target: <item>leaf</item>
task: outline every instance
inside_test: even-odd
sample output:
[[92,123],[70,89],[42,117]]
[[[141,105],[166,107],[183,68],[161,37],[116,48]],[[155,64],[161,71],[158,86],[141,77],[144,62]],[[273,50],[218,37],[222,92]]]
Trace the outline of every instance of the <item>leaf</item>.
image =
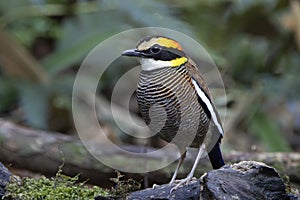
[[148,26],[162,27],[174,29],[194,37],[192,28],[187,24],[172,15],[175,9],[172,9],[164,3],[155,1],[139,1],[135,0],[125,1],[106,0],[104,1],[99,1],[99,10],[95,12],[87,14],[80,14],[64,20],[62,33],[64,34],[57,44],[57,50],[42,61],[43,65],[49,69],[50,73],[55,74],[70,67],[75,64],[77,64],[97,45],[102,41],[115,34],[133,27],[150,27]]
[[283,152],[288,152],[292,151],[290,146],[289,146],[287,141],[285,137],[281,134],[277,125],[273,122],[271,120],[268,116],[261,112],[255,114],[252,121],[251,126],[250,125],[251,132],[255,133],[268,148],[269,150],[274,152],[278,151]]
[[24,113],[25,122],[34,127],[45,129],[46,127],[47,129],[48,112],[49,100],[49,92],[45,87],[45,85],[38,85],[29,83],[25,82],[27,83],[19,84],[18,86],[20,98],[20,103]]
[[17,95],[17,93],[13,83],[7,79],[2,79],[1,77],[0,82],[0,113],[4,111],[4,112],[8,110],[11,105],[15,103]]

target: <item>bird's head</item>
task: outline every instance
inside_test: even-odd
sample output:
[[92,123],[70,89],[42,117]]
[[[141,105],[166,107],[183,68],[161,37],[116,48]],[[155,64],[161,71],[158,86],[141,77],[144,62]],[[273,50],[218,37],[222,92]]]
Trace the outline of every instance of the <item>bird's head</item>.
[[188,59],[184,52],[180,44],[176,41],[172,39],[166,37],[158,36],[147,36],[140,41],[137,45],[135,49],[126,50],[121,54],[124,56],[131,56],[140,58],[141,66],[142,64],[142,69],[147,71],[165,67],[177,67],[182,65],[186,63]]

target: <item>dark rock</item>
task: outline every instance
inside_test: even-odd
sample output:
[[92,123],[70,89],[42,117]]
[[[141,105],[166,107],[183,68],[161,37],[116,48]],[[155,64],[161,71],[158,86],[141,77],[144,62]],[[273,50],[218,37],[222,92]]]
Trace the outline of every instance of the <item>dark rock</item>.
[[225,166],[220,169],[210,171],[202,176],[200,180],[193,180],[188,184],[180,187],[170,195],[170,191],[173,186],[167,184],[158,186],[154,189],[147,189],[131,193],[127,197],[127,199],[135,200],[144,199],[148,200],[163,199],[218,199],[239,199],[254,200],[258,199],[263,200],[283,200],[294,199],[286,193],[284,183],[274,168],[268,166],[263,163],[252,161],[243,161],[239,163]]
[[5,188],[8,183],[9,183],[11,174],[7,168],[0,162],[0,199],[2,199],[2,197],[5,193]]
[[107,196],[103,196],[99,195],[99,196],[94,197],[94,200],[116,200],[118,199],[113,197]]
[[130,194],[127,198],[129,200],[166,200],[170,199],[179,200],[184,199],[195,200],[199,200],[200,196],[200,189],[201,183],[200,185],[200,180],[192,180],[191,182],[183,187],[179,187],[178,189],[174,191],[170,194],[170,190],[175,186],[175,184],[171,185],[167,184],[156,186],[154,189],[152,188],[134,192]]
[[244,161],[237,164],[234,164],[230,166],[226,166],[220,169],[211,171],[202,177],[203,181],[203,188],[202,197],[205,199],[251,199],[255,200],[258,199],[265,200],[263,199],[274,200],[279,199],[281,200],[290,199],[286,192],[284,183],[275,169],[266,165],[262,163],[251,161]]

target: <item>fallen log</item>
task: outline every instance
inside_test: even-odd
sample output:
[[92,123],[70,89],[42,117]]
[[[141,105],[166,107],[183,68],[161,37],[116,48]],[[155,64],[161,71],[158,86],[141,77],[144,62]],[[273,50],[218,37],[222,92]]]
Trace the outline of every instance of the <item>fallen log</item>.
[[[78,137],[63,134],[31,129],[0,119],[0,157],[2,162],[11,166],[41,173],[45,175],[53,176],[57,171],[59,166],[64,162],[63,170],[65,174],[72,176],[79,174],[83,181],[87,179],[92,183],[97,184],[103,187],[111,187],[113,183],[108,182],[110,177],[114,177],[115,173],[114,170],[106,166],[93,157],[82,144]],[[299,172],[300,164],[300,153],[251,153],[232,152],[224,154],[226,163],[234,163],[245,160],[254,160],[262,162],[274,167],[282,174],[289,177],[291,181],[300,183],[300,176]],[[140,180],[143,177],[145,181],[149,180],[149,185],[155,184],[160,184],[168,182],[176,166],[176,162],[168,167],[156,171],[143,174],[124,174]],[[97,143],[91,142],[90,144],[96,152],[102,152],[105,160],[106,158],[126,166],[131,159],[125,154],[121,154],[107,145],[98,145]],[[140,158],[154,165],[158,165],[165,159],[173,159],[178,157],[177,152],[167,152],[158,155]],[[186,172],[190,170],[195,155],[189,154],[179,173],[179,177],[186,177]],[[196,177],[212,169],[209,162],[206,157],[200,162],[196,172]],[[134,145],[121,145],[119,148],[128,149],[132,152],[145,152],[145,147]],[[146,148],[146,151],[152,151],[152,148]]]

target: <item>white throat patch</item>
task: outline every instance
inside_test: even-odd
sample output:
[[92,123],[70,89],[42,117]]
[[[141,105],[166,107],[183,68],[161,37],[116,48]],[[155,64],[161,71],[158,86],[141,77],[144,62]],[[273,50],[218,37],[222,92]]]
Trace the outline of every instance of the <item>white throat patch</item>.
[[148,71],[161,68],[171,66],[171,62],[170,61],[166,61],[156,60],[149,58],[142,58],[138,61],[140,61],[142,68],[142,70],[147,71]]

